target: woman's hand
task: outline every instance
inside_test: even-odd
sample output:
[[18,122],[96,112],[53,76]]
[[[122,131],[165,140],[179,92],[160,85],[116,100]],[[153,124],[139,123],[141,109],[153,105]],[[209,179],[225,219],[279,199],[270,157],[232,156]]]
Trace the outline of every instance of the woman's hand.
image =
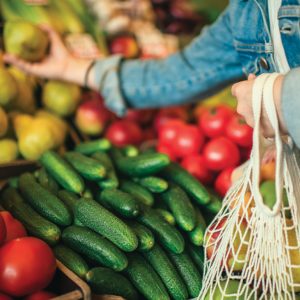
[[48,55],[43,61],[36,63],[30,63],[22,60],[10,54],[5,54],[3,58],[5,62],[14,65],[22,70],[27,73],[40,77],[50,79],[54,79],[68,81],[81,85],[83,85],[84,78],[86,70],[91,62],[90,60],[78,59],[74,57],[69,53],[60,37],[52,28],[42,25],[44,26],[40,26],[46,33],[47,31],[50,41],[50,50]]
[[[249,74],[248,80],[242,81],[237,83],[232,86],[232,95],[237,98],[238,105],[237,106],[237,111],[240,115],[244,117],[248,125],[252,127],[254,126],[254,120],[252,106],[252,91],[255,79],[255,75]],[[281,94],[282,84],[284,76],[282,75],[276,79],[274,86],[274,100],[279,122],[280,128],[282,133],[285,134],[287,133],[285,122],[284,123],[281,107]],[[262,111],[261,122],[262,132],[265,137],[274,137],[274,131],[271,125],[263,107]]]

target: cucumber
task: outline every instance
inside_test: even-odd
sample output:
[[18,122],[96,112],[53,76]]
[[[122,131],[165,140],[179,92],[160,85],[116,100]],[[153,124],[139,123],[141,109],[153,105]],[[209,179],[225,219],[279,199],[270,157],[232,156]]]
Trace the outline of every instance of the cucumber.
[[134,197],[127,193],[117,189],[104,189],[101,193],[97,198],[97,201],[101,204],[113,211],[127,218],[133,218],[137,217],[140,211],[139,205],[138,203],[134,198]]
[[152,233],[149,229],[141,224],[138,223],[133,221],[129,221],[131,222],[127,222],[128,225],[133,231],[136,235],[138,239],[138,246],[137,250],[141,251],[141,252],[150,250],[154,245],[155,243],[154,235]]
[[147,176],[149,177],[139,178],[141,179],[137,178],[134,180],[142,186],[148,189],[150,192],[155,193],[161,193],[167,190],[168,188],[168,183],[164,180],[161,178],[153,176]]
[[90,188],[86,188],[83,193],[82,196],[84,198],[89,199],[93,199],[93,193],[91,189]]
[[123,271],[126,275],[138,290],[146,299],[151,300],[169,300],[170,298],[161,280],[157,274],[150,265],[140,254],[136,253],[131,253],[127,255],[128,257],[128,267]]
[[209,193],[203,185],[194,177],[179,165],[176,163],[170,163],[162,172],[162,176],[167,179],[175,183],[179,186],[200,205],[205,205],[209,203],[211,199]]
[[78,173],[74,170],[72,166],[68,164],[65,160],[56,153],[50,150],[45,152],[40,158],[40,162],[46,169],[53,178],[65,189],[75,193],[80,194],[84,191],[84,184],[83,180]]
[[152,206],[154,202],[154,199],[151,193],[146,189],[140,185],[136,183],[129,180],[122,180],[121,183],[120,189],[132,195],[141,203],[148,206]]
[[116,245],[121,249],[126,252],[130,252],[135,250],[138,246],[138,240],[136,236],[132,230],[121,220],[109,211],[95,201],[86,199],[80,199],[77,203],[75,207],[75,219],[77,219],[84,225],[105,237]]
[[37,171],[37,180],[41,186],[42,186],[48,190],[52,193],[56,195],[59,189],[58,185],[54,179],[49,175],[45,169],[46,168],[41,168],[41,169]]
[[142,154],[136,157],[127,157],[123,156],[119,149],[112,148],[111,153],[114,161],[118,170],[125,175],[132,177],[144,177],[156,174],[167,166],[170,162],[169,157],[166,155],[158,153]]
[[169,252],[168,254],[171,260],[176,267],[187,287],[190,297],[194,297],[193,298],[198,296],[202,287],[202,277],[197,268],[191,259],[186,252],[184,252],[180,254],[176,254]]
[[58,243],[59,239],[60,241],[61,232],[58,226],[54,224],[42,217],[37,213],[23,200],[21,196],[15,188],[10,187],[5,189],[1,195],[1,205],[7,210],[17,219],[24,225],[29,234],[34,236],[43,240],[47,243],[52,246]]
[[198,247],[194,245],[190,244],[187,244],[187,251],[189,255],[190,256],[197,267],[197,269],[203,273],[204,269],[205,257],[204,248],[202,247]]
[[182,230],[187,231],[191,231],[196,225],[196,213],[194,208],[190,200],[185,192],[178,186],[172,184],[169,189],[165,192],[161,194],[161,198],[166,204],[168,208],[171,212],[175,219],[176,223]]
[[95,181],[96,181],[100,180],[104,178],[106,174],[106,171],[103,165],[98,161],[92,158],[85,156],[82,154],[75,152],[66,152],[64,156],[65,158],[81,176],[88,180]]
[[204,238],[206,229],[206,223],[199,209],[196,209],[196,213],[197,221],[196,227],[191,231],[187,233],[191,242],[195,245],[198,246],[202,246],[204,242]]
[[188,299],[188,292],[185,284],[180,276],[177,271],[175,267],[171,262],[167,255],[161,247],[156,243],[152,249],[142,254],[145,255],[144,256],[150,264],[160,277],[168,291],[172,299],[179,300],[184,300]]
[[139,151],[137,147],[132,145],[128,145],[124,147],[123,146],[122,151],[126,157],[135,157],[139,155]]
[[91,155],[96,152],[101,151],[106,151],[110,149],[111,148],[111,144],[109,140],[104,138],[102,139],[100,139],[92,141],[84,142],[79,144],[75,147],[75,151],[85,155]]
[[74,219],[74,212],[75,206],[77,202],[79,199],[76,194],[66,190],[60,190],[57,194],[57,195],[66,206],[72,215]]
[[156,208],[155,210],[159,215],[163,217],[166,222],[173,226],[175,226],[176,222],[175,223],[175,219],[171,212],[170,212],[167,210],[159,208]]
[[120,271],[124,270],[127,266],[128,262],[126,256],[112,243],[105,238],[87,228],[78,226],[70,226],[63,231],[62,235],[62,239],[65,244],[75,251],[93,260],[102,265],[114,269],[112,270]]
[[17,189],[18,187],[18,182],[19,178],[17,177],[13,177],[8,180],[8,184],[9,186]]
[[138,217],[138,221],[144,225],[148,227],[154,232],[157,237],[158,241],[167,249],[175,253],[181,253],[184,249],[184,240],[180,232],[176,228],[169,224],[154,210],[150,208],[144,208],[142,214]]
[[91,288],[93,293],[103,295],[114,295],[123,297],[129,300],[138,300],[139,298],[138,293],[129,280],[122,275],[114,271],[107,268],[97,267],[92,269],[87,273],[86,278],[87,282]]
[[63,245],[58,245],[53,249],[56,259],[57,259],[78,276],[83,279],[85,279],[85,277],[88,271],[89,271],[89,267],[82,257],[71,249]]
[[214,193],[211,193],[211,200],[208,204],[203,207],[206,211],[210,213],[214,216],[219,212],[222,207],[222,200],[219,196]]
[[114,166],[108,154],[104,152],[97,152],[92,155],[93,158],[97,160],[105,167],[107,174],[106,173],[106,178],[98,182],[98,184],[102,189],[109,188],[117,188],[119,184],[119,181],[117,176],[115,170]]
[[69,226],[72,222],[72,216],[69,211],[65,205],[62,201],[39,184],[36,181],[34,177],[31,173],[23,173],[19,178],[19,188],[26,201],[41,215],[50,221],[58,225],[65,226]]

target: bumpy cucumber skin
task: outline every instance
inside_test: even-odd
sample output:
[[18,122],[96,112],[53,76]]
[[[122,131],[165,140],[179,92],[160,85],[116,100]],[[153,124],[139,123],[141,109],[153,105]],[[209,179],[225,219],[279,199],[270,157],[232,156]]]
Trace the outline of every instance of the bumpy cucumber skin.
[[69,211],[65,205],[62,201],[39,184],[36,181],[33,175],[29,173],[23,173],[19,178],[19,188],[22,194],[26,200],[37,212],[50,221],[58,225],[63,226],[69,226],[72,222],[72,217]]
[[152,206],[154,203],[154,198],[150,192],[146,189],[140,185],[136,183],[129,180],[122,180],[121,182],[120,189],[132,195],[141,203],[148,206]]
[[190,240],[193,244],[197,246],[201,246],[203,245],[206,227],[206,223],[202,214],[198,208],[196,208],[196,215],[197,221],[196,226],[192,231],[188,232],[188,235]]
[[99,140],[84,142],[79,144],[75,147],[75,151],[85,155],[91,155],[99,151],[106,151],[110,149],[111,148],[111,144],[109,140],[105,139],[99,139]]
[[176,222],[174,217],[171,212],[170,212],[167,210],[160,208],[156,208],[155,210],[158,214],[162,216],[166,222],[173,226],[175,226]]
[[63,245],[58,245],[53,249],[56,259],[57,259],[78,276],[83,279],[85,279],[85,277],[88,271],[89,271],[89,267],[82,257],[71,249]]
[[134,157],[127,157],[123,156],[119,149],[112,148],[111,152],[114,161],[118,170],[122,173],[128,176],[133,177],[144,177],[148,176],[153,175],[164,169],[170,162],[169,157],[166,155],[158,153],[142,154],[138,156]]
[[80,195],[84,190],[84,182],[80,175],[75,171],[73,167],[69,164],[61,157],[53,151],[49,150],[44,153],[40,158],[40,162],[54,179],[65,189]]
[[161,194],[161,197],[168,207],[172,213],[176,221],[176,223],[182,230],[187,231],[191,231],[196,225],[196,213],[194,208],[186,193],[178,186],[172,184],[169,189],[165,192]]
[[105,168],[107,172],[106,178],[105,178],[97,183],[102,189],[111,188],[117,188],[119,185],[119,180],[116,174],[114,166],[108,154],[104,152],[97,152],[92,155],[92,157],[100,162]]
[[139,291],[147,300],[171,300],[161,280],[157,274],[150,265],[140,254],[136,253],[131,253],[127,255],[129,263],[127,267],[124,272],[126,275]]
[[98,197],[97,196],[97,201],[105,206],[108,206],[110,209],[127,218],[133,218],[137,217],[140,211],[140,208],[137,201],[129,194],[120,190],[116,189],[104,189]]
[[152,249],[148,251],[143,253],[144,257],[145,257],[153,268],[158,274],[162,280],[169,293],[173,299],[178,300],[184,300],[188,299],[188,294],[187,287],[178,273],[175,267],[170,260],[167,255],[161,247],[156,243]]
[[70,226],[63,231],[62,235],[62,239],[65,244],[75,251],[89,258],[94,260],[104,266],[111,268],[116,271],[120,271],[124,270],[127,266],[128,262],[126,257],[116,246],[106,239],[89,229],[84,227],[76,226]]
[[205,205],[209,203],[211,199],[209,192],[206,189],[201,183],[184,169],[175,163],[170,163],[161,173],[163,177],[175,183],[179,186],[199,204],[201,205]]
[[92,269],[87,273],[86,278],[87,282],[91,288],[94,293],[99,294],[114,295],[123,297],[129,300],[138,300],[139,296],[136,290],[128,279],[121,274],[107,268],[97,267]]
[[135,250],[138,246],[138,240],[136,236],[132,230],[120,219],[95,201],[87,199],[80,199],[77,203],[75,207],[75,219],[77,219],[84,225],[105,237],[116,245],[121,249],[126,252],[130,252]]
[[45,169],[46,168],[40,168],[42,169],[38,170],[38,175],[37,179],[39,183],[40,184],[45,188],[51,192],[52,193],[56,195],[59,189],[58,185],[54,179],[49,175]]
[[147,177],[146,177],[138,179],[138,178],[136,179],[139,184],[144,187],[148,189],[150,192],[155,193],[162,193],[168,189],[168,182],[161,178],[153,176],[149,176]]
[[92,158],[83,155],[83,154],[75,152],[66,152],[64,156],[65,158],[81,176],[88,180],[95,181],[101,180],[105,177],[106,173],[106,171],[103,165],[98,161]]
[[11,214],[23,224],[28,232],[30,234],[45,241],[47,243],[52,246],[56,245],[60,241],[61,232],[58,226],[42,217],[31,208],[24,200],[15,188],[8,187],[10,188],[5,189],[1,195],[1,199],[0,204],[7,210],[11,212]]
[[79,198],[75,193],[65,190],[59,190],[57,196],[59,197],[72,213],[73,215],[74,213],[75,206]]
[[149,208],[144,208],[140,216],[137,218],[139,222],[148,227],[154,232],[157,238],[163,246],[165,248],[175,253],[179,253],[183,252],[185,244],[182,236],[180,232],[174,227],[165,221],[156,211]]
[[197,267],[200,272],[201,270],[202,274],[204,269],[205,257],[204,248],[202,247],[198,247],[194,245],[190,244],[187,244],[187,251],[189,255],[190,256]]
[[188,255],[185,250],[185,252],[184,252],[180,254],[176,254],[169,252],[168,254],[171,260],[176,267],[187,287],[190,297],[194,297],[193,298],[198,296],[202,287],[202,277],[197,268],[190,257]]

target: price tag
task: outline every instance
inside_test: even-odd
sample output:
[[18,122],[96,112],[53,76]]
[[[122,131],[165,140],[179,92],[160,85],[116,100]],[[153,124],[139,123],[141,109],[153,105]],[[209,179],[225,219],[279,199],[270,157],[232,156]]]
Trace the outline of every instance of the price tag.
[[25,3],[29,5],[46,5],[48,4],[48,0],[24,0]]
[[94,59],[98,58],[103,57],[103,55],[100,51],[92,37],[88,34],[71,34],[66,37],[65,41],[68,48],[75,57],[87,59]]

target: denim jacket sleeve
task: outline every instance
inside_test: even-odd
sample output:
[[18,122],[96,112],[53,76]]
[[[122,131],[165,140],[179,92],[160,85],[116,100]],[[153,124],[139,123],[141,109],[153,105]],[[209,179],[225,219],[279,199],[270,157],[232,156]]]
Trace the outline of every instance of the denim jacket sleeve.
[[283,117],[287,127],[289,133],[298,147],[300,147],[300,120],[299,116],[300,108],[299,90],[300,76],[300,67],[292,69],[285,77],[283,82],[282,95],[282,102],[281,100],[282,105]]
[[204,29],[200,35],[189,45],[181,51],[165,59],[159,60],[149,60],[145,61],[137,60],[122,60],[122,58],[117,56],[113,56],[104,60],[100,60],[96,65],[96,82],[105,99],[107,107],[119,115],[123,115],[128,107],[142,108],[153,107],[157,107],[180,104],[197,99],[203,98],[217,89],[222,87],[227,84],[243,77],[242,67],[239,61],[238,53],[235,51],[234,46],[230,23],[230,19],[229,6],[214,24]]

